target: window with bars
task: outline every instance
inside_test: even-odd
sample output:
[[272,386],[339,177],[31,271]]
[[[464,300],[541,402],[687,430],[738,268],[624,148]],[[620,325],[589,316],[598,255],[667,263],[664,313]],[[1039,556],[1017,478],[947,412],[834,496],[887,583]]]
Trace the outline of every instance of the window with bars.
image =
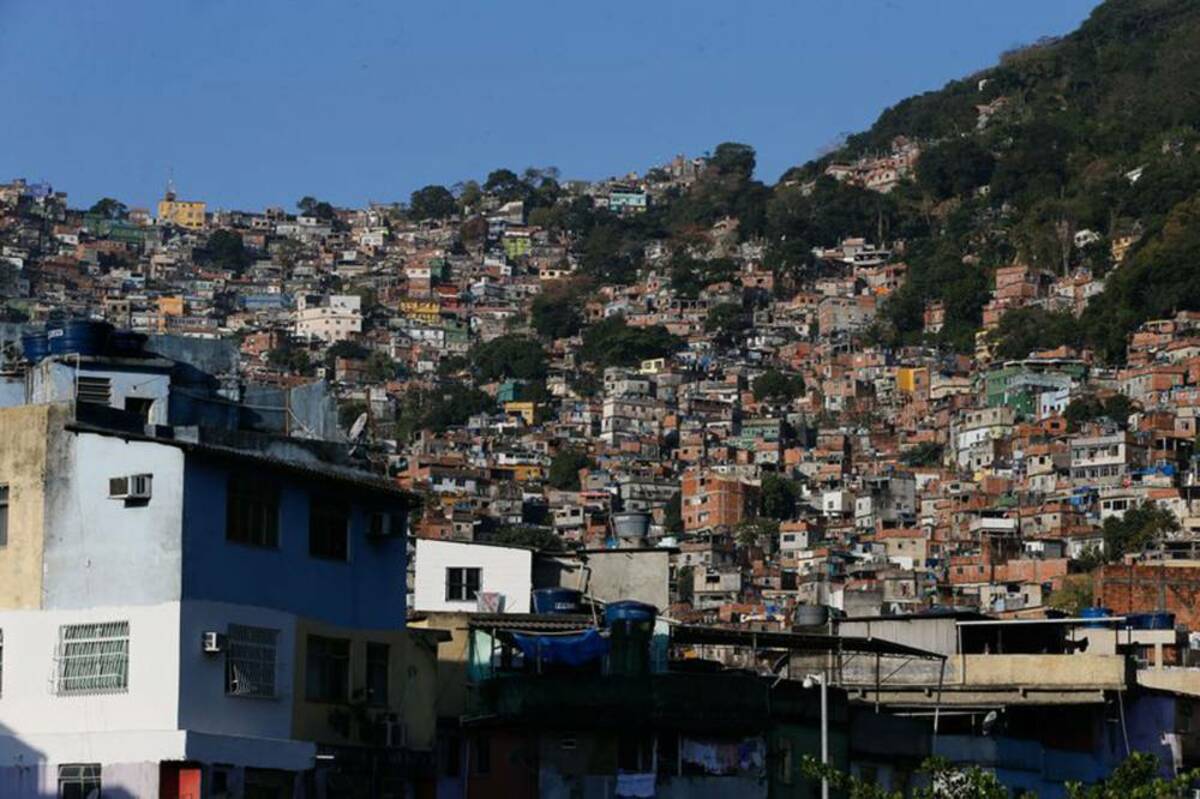
[[96,799],[102,795],[101,776],[101,766],[97,763],[86,763],[82,764],[63,764],[58,767],[58,799]]
[[241,474],[235,474],[229,478],[227,489],[226,537],[228,541],[264,548],[277,548],[279,544],[279,495],[277,487]]
[[63,695],[116,693],[128,690],[129,645],[129,621],[112,622],[60,626],[56,683],[56,694]]
[[225,693],[230,696],[257,698],[272,698],[276,696],[277,655],[279,631],[272,629],[230,624],[227,631],[226,676]]

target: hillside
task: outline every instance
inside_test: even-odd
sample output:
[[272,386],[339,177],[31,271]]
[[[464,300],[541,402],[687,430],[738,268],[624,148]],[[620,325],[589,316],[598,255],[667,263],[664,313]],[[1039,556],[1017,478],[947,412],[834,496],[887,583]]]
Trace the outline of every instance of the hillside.
[[[1186,0],[1109,0],[1071,35],[1005,54],[998,66],[888,108],[868,131],[850,137],[839,151],[790,172],[784,182],[816,178],[831,164],[887,150],[898,135],[923,143],[914,185],[902,185],[879,204],[894,237],[908,237],[910,281],[885,307],[884,337],[894,342],[918,340],[925,301],[939,298],[946,303],[947,323],[941,341],[965,349],[969,332],[978,326],[992,268],[1017,261],[1063,274],[1083,266],[1107,280],[1105,289],[1079,320],[1038,318],[1038,313],[1024,312],[1001,328],[1001,348],[1016,354],[1023,347],[1066,343],[1093,347],[1107,361],[1122,358],[1126,334],[1141,321],[1177,310],[1200,309],[1200,132],[1200,4]],[[1119,269],[1113,270],[1110,242],[1125,235],[1137,239]],[[1074,245],[1079,232],[1090,231],[1087,245]],[[1041,335],[1027,335],[1031,320]],[[789,189],[776,187],[776,200]]]

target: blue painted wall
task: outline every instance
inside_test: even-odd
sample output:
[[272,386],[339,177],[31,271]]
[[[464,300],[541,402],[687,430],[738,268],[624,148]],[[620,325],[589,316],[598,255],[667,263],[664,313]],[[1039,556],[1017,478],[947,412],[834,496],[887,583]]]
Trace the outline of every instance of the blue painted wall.
[[[341,626],[378,629],[403,628],[406,614],[406,547],[403,537],[369,541],[366,532],[370,512],[378,510],[404,511],[401,505],[387,505],[387,498],[332,482],[323,485],[300,480],[285,473],[263,473],[263,480],[276,480],[280,488],[279,549],[256,548],[225,540],[227,482],[232,468],[226,463],[190,455],[186,460],[183,520],[183,598],[239,603],[282,610]],[[327,561],[308,554],[309,497],[325,491],[351,504],[349,562]]]

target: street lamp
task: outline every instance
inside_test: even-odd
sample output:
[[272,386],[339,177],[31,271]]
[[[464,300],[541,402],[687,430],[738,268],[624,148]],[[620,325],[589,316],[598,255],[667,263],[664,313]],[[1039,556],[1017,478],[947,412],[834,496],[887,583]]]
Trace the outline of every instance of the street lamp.
[[804,678],[802,685],[806,689],[811,689],[816,685],[820,685],[820,705],[821,723],[820,734],[821,762],[825,772],[822,776],[821,795],[823,799],[829,799],[829,782],[827,772],[829,765],[828,738],[828,718],[827,685],[824,675],[810,674]]

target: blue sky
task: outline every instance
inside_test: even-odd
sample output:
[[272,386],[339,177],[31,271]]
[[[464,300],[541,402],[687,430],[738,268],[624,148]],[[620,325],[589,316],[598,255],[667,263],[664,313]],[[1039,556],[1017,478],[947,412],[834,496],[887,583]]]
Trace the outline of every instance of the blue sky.
[[0,178],[48,179],[80,206],[110,194],[132,205],[148,205],[159,196],[170,170],[181,194],[223,209],[291,205],[306,193],[343,205],[406,199],[415,187],[482,177],[494,167],[559,166],[564,177],[600,178],[661,163],[677,153],[699,154],[726,140],[746,141],[759,151],[759,177],[772,182],[789,166],[806,161],[842,132],[865,129],[887,105],[994,63],[1003,49],[1074,29],[1098,3],[1094,0],[725,0],[609,0],[603,3],[350,0],[0,0]]

